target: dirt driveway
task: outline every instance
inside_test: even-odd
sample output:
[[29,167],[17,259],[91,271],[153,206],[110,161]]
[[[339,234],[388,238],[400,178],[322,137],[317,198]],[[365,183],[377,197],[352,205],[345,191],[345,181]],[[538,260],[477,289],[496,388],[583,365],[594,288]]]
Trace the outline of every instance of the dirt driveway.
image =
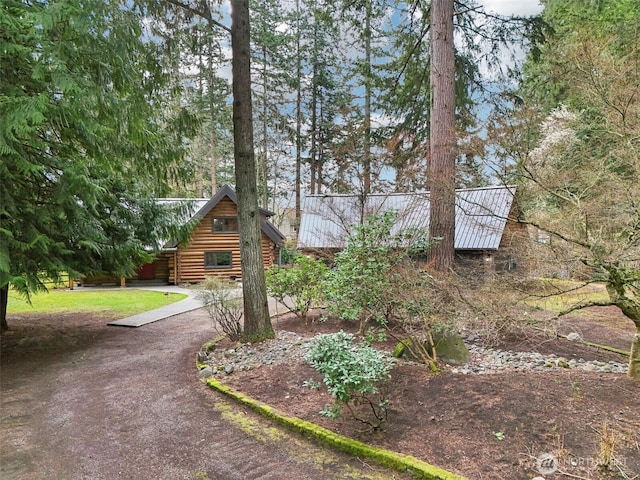
[[268,422],[226,400],[195,380],[194,358],[200,344],[214,336],[208,317],[200,310],[169,318],[137,329],[105,326],[109,319],[76,315],[13,319],[13,331],[2,338],[0,381],[1,401],[0,478],[25,480],[120,479],[265,479],[404,478],[395,473],[366,465],[358,460],[325,449],[275,428]]

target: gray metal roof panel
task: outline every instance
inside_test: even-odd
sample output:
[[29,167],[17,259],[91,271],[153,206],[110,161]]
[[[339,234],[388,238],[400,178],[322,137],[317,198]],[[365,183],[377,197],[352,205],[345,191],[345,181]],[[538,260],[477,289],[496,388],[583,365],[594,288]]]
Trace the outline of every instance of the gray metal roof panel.
[[[391,210],[397,213],[398,219],[392,231],[392,235],[411,228],[428,232],[430,206],[428,193],[412,193],[410,194],[374,194],[367,196],[366,202],[362,203],[362,197],[355,195],[314,195],[305,197],[298,239],[298,248],[344,248],[348,237],[354,230],[354,226],[359,224],[369,215]],[[455,248],[461,250],[494,250],[498,248],[515,193],[515,187],[488,187],[473,189],[461,189],[456,191],[456,199]]]

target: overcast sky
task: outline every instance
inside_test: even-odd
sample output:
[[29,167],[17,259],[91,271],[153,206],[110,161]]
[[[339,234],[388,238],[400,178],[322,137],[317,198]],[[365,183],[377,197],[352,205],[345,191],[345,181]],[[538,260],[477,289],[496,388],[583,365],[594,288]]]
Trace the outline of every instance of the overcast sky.
[[485,6],[489,10],[502,15],[519,15],[523,16],[539,14],[543,8],[541,4],[536,0],[480,0],[479,3]]

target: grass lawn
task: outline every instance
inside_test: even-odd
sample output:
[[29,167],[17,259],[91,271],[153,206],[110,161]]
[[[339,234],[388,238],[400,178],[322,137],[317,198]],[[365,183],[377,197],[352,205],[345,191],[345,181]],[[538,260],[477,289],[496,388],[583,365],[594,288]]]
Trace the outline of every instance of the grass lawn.
[[[572,306],[581,303],[608,301],[609,297],[603,284],[593,284],[585,285],[579,282],[575,282],[564,280],[548,280],[543,284],[545,288],[540,288],[539,291],[532,292],[531,297],[525,302],[531,306],[546,310],[552,311],[557,313],[567,309]],[[578,310],[574,315],[581,315]]]
[[30,313],[34,314],[41,313],[94,312],[108,312],[124,316],[128,316],[155,309],[178,301],[188,297],[184,294],[172,293],[166,295],[162,292],[145,290],[129,289],[103,289],[94,291],[78,290],[50,290],[46,293],[39,293],[31,296],[32,303],[30,305],[25,298],[14,291],[10,291],[9,296],[7,314],[14,314]]

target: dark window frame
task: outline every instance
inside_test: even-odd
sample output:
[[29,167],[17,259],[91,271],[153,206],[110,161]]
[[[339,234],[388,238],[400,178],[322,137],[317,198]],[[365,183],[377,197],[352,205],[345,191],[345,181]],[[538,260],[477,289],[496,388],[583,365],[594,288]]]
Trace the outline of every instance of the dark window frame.
[[[233,253],[230,251],[204,251],[204,269],[229,269],[233,268]],[[219,255],[228,255],[229,263],[220,263]]]
[[[221,234],[238,233],[238,223],[237,216],[216,216],[212,218],[211,225],[211,230],[213,234]],[[221,229],[215,227],[218,222],[221,227]],[[232,228],[228,225],[231,224]]]

